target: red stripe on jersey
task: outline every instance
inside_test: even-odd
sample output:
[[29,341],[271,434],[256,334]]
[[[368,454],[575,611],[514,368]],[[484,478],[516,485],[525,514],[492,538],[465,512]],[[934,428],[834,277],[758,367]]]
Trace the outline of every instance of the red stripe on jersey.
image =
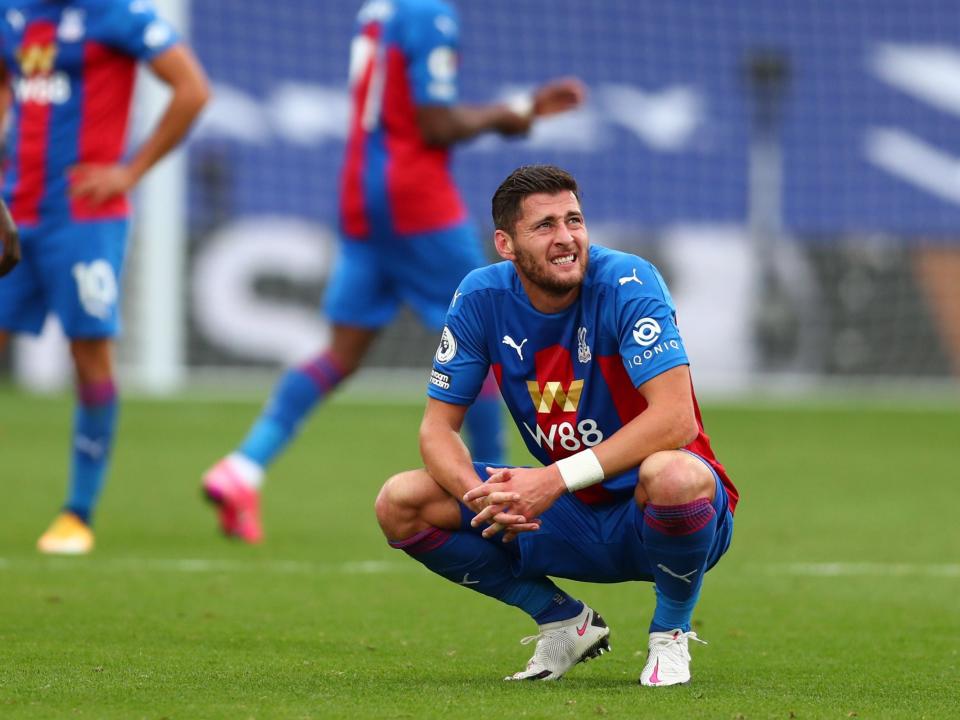
[[[96,42],[87,42],[84,47],[81,108],[78,144],[78,163],[113,165],[120,160],[124,150],[135,77],[136,59]],[[71,216],[75,219],[89,220],[125,217],[129,212],[129,203],[126,195],[118,195],[99,205],[92,205],[86,198],[70,197]]]
[[[547,411],[543,412],[541,407],[535,407],[537,424],[544,432],[549,432],[551,426],[558,425],[565,422],[575,427],[577,423],[577,408],[579,404],[579,398],[573,410],[564,410],[564,401],[558,402],[556,395],[549,397],[554,392],[547,384],[559,384],[558,390],[566,397],[570,390],[575,378],[570,352],[562,345],[554,345],[535,353],[536,380],[542,399],[540,404],[547,405]],[[577,451],[564,448],[560,442],[555,441],[552,447],[548,446],[544,448],[554,461],[570,456]]]
[[407,72],[406,59],[400,48],[390,47],[387,52],[387,71],[384,91],[383,120],[387,153],[386,181],[389,206],[394,227],[397,233],[405,235],[432,231],[455,225],[466,219],[467,213],[449,171],[449,152],[448,148],[427,145],[422,136],[417,119],[417,112]]
[[[646,409],[647,403],[644,397],[638,392],[628,374],[619,356],[598,357],[601,370],[622,423],[626,424]],[[724,467],[717,459],[710,445],[709,437],[705,434],[700,411],[691,381],[691,395],[698,427],[698,437],[684,448],[706,460],[717,472],[727,492],[731,513],[735,509],[739,496],[737,489],[727,475]]]
[[[33,224],[39,221],[39,208],[45,185],[50,122],[52,110],[50,102],[27,97],[20,106],[17,151],[15,160],[17,183],[12,192],[11,203],[11,214],[16,222]],[[56,25],[46,21],[36,21],[27,26],[19,52],[22,58],[27,58],[55,44]],[[29,76],[24,74],[18,82],[27,82],[51,75],[48,68],[36,73],[36,68],[28,67]]]
[[691,395],[699,431],[698,437],[685,448],[705,459],[717,472],[727,492],[730,512],[734,514],[739,498],[739,492],[728,476],[724,467],[716,457],[710,445],[710,440],[704,431],[701,413],[694,391],[691,379]]
[[491,366],[498,386],[501,390],[502,395],[502,379],[503,367],[501,363],[495,363]]
[[647,403],[644,397],[638,392],[624,367],[619,355],[612,356],[598,356],[597,360],[607,385],[609,392],[622,424],[626,424],[646,409]]
[[[582,449],[579,444],[572,448],[564,447],[558,427],[564,423],[576,429],[579,404],[582,399],[582,387],[571,396],[571,390],[574,386],[575,379],[572,359],[569,351],[563,346],[555,345],[535,353],[536,380],[543,404],[548,404],[547,412],[541,412],[542,407],[535,407],[537,424],[547,437],[551,437],[551,427],[553,434],[553,444],[544,448],[552,460],[556,461],[574,454]],[[609,503],[614,500],[614,496],[599,483],[573,493],[585,504]],[[568,402],[572,409],[564,409]]]
[[365,238],[369,236],[370,228],[366,210],[364,187],[364,171],[367,134],[363,127],[363,119],[369,97],[372,78],[376,62],[377,52],[376,46],[381,34],[381,26],[377,24],[369,24],[363,28],[361,35],[374,44],[368,53],[366,66],[361,69],[351,91],[352,112],[343,168],[341,175],[340,200],[340,213],[343,230],[348,236],[356,238]]

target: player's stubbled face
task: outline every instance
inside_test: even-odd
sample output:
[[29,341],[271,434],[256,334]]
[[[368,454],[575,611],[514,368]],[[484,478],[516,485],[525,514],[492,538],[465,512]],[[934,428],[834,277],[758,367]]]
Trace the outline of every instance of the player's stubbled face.
[[571,192],[566,191],[556,194],[535,194],[524,198],[521,208],[522,213],[517,222],[514,245],[514,253],[519,270],[533,283],[549,294],[562,295],[579,286],[583,281],[588,261],[588,235],[578,200]]

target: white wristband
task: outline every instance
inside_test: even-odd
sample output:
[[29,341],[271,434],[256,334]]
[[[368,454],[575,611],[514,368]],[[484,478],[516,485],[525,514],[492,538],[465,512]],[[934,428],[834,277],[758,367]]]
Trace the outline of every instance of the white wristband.
[[556,464],[568,491],[573,492],[598,483],[604,479],[604,472],[593,450],[587,449],[571,456],[557,461]]
[[529,94],[524,94],[511,97],[506,104],[510,111],[522,117],[530,117],[533,113],[535,104],[533,96]]

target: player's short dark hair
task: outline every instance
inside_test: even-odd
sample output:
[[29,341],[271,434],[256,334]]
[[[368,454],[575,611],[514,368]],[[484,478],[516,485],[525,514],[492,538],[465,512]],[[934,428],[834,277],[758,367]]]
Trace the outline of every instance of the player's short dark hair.
[[520,215],[520,210],[523,200],[530,195],[541,193],[554,194],[568,190],[580,201],[579,189],[576,180],[567,171],[552,165],[539,164],[521,166],[515,170],[503,181],[494,194],[492,200],[492,215],[495,228],[512,234]]

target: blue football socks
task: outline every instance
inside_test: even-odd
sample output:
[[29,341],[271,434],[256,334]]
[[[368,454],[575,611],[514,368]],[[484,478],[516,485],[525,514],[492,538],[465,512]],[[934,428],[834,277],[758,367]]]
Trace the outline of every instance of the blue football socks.
[[702,498],[689,503],[675,506],[646,505],[641,534],[656,584],[657,603],[649,631],[690,630],[691,617],[699,595],[708,555],[716,532],[717,520],[715,509],[708,499]]
[[539,624],[564,620],[577,616],[582,611],[583,605],[565,593],[546,577],[538,579],[517,579],[511,569],[511,556],[506,550],[498,546],[499,540],[486,540],[475,532],[465,530],[451,531],[429,528],[403,541],[389,542],[392,547],[401,549],[435,573],[455,583],[519,608],[527,613]]
[[280,378],[269,401],[237,451],[262,467],[266,467],[290,442],[296,435],[302,423],[310,412],[344,379],[345,375],[335,363],[328,352],[299,367],[289,368]]
[[64,509],[76,514],[80,519],[89,524],[106,476],[116,428],[118,405],[116,388],[112,379],[103,382],[80,385],[77,390],[77,403],[75,411],[71,456],[71,467],[67,501]]

